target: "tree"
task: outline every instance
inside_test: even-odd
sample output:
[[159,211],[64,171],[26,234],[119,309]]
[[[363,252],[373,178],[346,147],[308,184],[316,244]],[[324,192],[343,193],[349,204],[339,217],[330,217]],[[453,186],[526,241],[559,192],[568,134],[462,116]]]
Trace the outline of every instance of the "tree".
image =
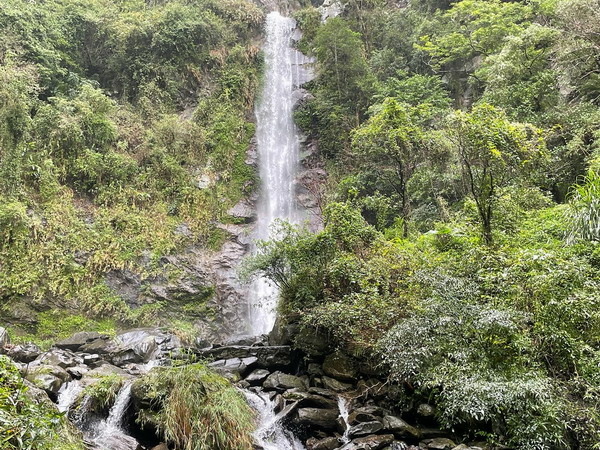
[[486,85],[483,100],[489,103],[505,108],[511,115],[519,120],[535,120],[558,103],[560,96],[558,88],[557,72],[551,68],[550,55],[559,35],[557,30],[537,24],[533,24],[517,35],[511,36],[505,39],[505,44],[500,52],[489,57],[475,73],[478,78],[486,81]]
[[360,34],[351,30],[346,22],[341,18],[332,18],[318,30],[315,41],[319,75],[318,82],[326,97],[348,107],[356,114],[357,125],[360,120],[360,114],[365,111],[371,95],[372,79],[365,57]]
[[558,42],[557,51],[559,65],[570,83],[575,95],[586,98],[596,103],[600,102],[600,36],[598,32],[600,25],[600,0],[562,0],[557,7],[558,20],[561,31],[561,38]]
[[401,216],[404,222],[403,227],[404,236],[408,236],[408,221],[410,216],[411,206],[407,186],[419,163],[423,160],[422,151],[424,144],[424,132],[415,120],[418,109],[405,104],[399,103],[395,98],[386,98],[380,111],[372,117],[360,128],[355,131],[353,141],[353,148],[365,166],[378,172],[380,178],[386,182],[398,195],[400,203]]
[[491,55],[501,49],[505,38],[511,35],[515,35],[528,25],[533,13],[532,6],[518,2],[503,2],[499,0],[462,0],[453,4],[450,10],[438,15],[438,21],[433,24],[432,32],[428,35],[423,36],[419,48],[429,54],[432,59],[432,67],[437,68],[455,63],[468,64],[474,57]]
[[447,132],[456,149],[462,167],[464,184],[475,202],[482,227],[482,236],[487,245],[493,244],[492,223],[497,190],[524,174],[526,169],[535,168],[534,161],[542,155],[545,145],[540,130],[529,124],[513,123],[508,120],[504,112],[488,104],[481,104],[473,108],[472,112],[455,111],[449,120]]

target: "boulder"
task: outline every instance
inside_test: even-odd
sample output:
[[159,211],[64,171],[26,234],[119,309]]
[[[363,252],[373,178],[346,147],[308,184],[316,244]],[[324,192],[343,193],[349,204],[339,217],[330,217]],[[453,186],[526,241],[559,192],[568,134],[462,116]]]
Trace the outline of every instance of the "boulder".
[[286,323],[279,315],[275,322],[273,330],[269,333],[268,338],[268,342],[270,345],[277,346],[288,345],[292,344],[293,336],[297,333],[299,328],[298,324],[290,323]]
[[307,408],[301,408],[297,410],[297,422],[302,425],[327,430],[335,430],[337,425],[337,420],[339,413],[337,409]]
[[309,393],[332,399],[335,399],[337,403],[338,395],[336,392],[327,389],[316,387],[310,387],[308,391]]
[[324,375],[344,381],[355,382],[358,374],[358,371],[356,363],[353,359],[339,352],[337,352],[327,356],[324,361],[323,366]]
[[273,390],[284,391],[290,389],[297,389],[305,392],[308,388],[308,386],[302,378],[277,371],[268,376],[263,384],[263,388],[267,390]]
[[111,345],[111,341],[105,339],[99,338],[101,339],[96,339],[80,347],[79,351],[91,354],[105,354],[109,353],[112,349]]
[[378,406],[374,405],[365,405],[361,407],[354,410],[357,412],[373,415],[373,416],[382,417],[384,416],[384,412],[382,408]]
[[36,345],[31,343],[26,344],[10,346],[6,347],[6,355],[15,361],[27,364],[35,360],[42,352],[40,348]]
[[440,437],[440,438],[429,439],[421,442],[419,445],[424,444],[427,448],[435,450],[451,450],[456,447],[456,443],[451,440],[452,439],[444,438]]
[[114,340],[115,349],[111,353],[112,360],[113,364],[119,366],[131,363],[146,363],[156,356],[158,349],[158,344],[163,342],[168,337],[158,329],[133,329],[116,336]]
[[376,421],[379,421],[378,417],[365,411],[360,408],[354,410],[349,414],[348,418],[348,422],[353,425],[360,423]]
[[139,444],[136,439],[131,436],[125,434],[119,431],[108,434],[102,436],[102,442],[95,443],[91,448],[93,450],[104,450],[108,449],[115,450],[137,450],[141,448]]
[[45,391],[54,398],[56,397],[61,388],[66,382],[71,380],[70,375],[62,368],[58,366],[51,366],[39,365],[32,368],[26,374],[25,378],[39,388]]
[[383,429],[383,424],[378,421],[372,421],[368,422],[359,423],[355,425],[350,427],[347,434],[351,437],[364,436],[374,434],[378,432]]
[[286,400],[299,402],[299,405],[303,407],[312,407],[329,409],[333,409],[337,408],[337,401],[319,395],[297,390],[296,389],[292,389],[284,392],[282,397]]
[[223,342],[223,346],[245,346],[249,347],[256,346],[264,346],[266,343],[266,339],[264,336],[243,335],[237,336],[227,338]]
[[298,331],[294,339],[295,347],[313,356],[322,356],[326,354],[329,348],[329,343],[327,335],[321,331],[306,327],[302,327]]
[[257,361],[257,357],[248,357],[244,358],[233,358],[225,360],[218,360],[213,362],[208,365],[218,371],[236,372],[240,375],[244,373],[250,368],[255,365]]
[[324,375],[322,367],[320,364],[313,363],[309,363],[307,369],[307,374],[311,376],[320,376]]
[[85,378],[91,377],[95,378],[110,375],[128,376],[126,371],[118,367],[106,362],[102,362],[102,364],[86,373]]
[[79,379],[83,377],[83,376],[91,370],[85,365],[78,365],[73,367],[69,367],[65,370],[75,379]]
[[443,437],[447,436],[447,432],[445,432],[437,428],[420,428],[421,436],[422,439],[430,439],[439,437]]
[[199,352],[201,356],[206,358],[223,359],[253,357],[257,357],[257,366],[260,368],[283,368],[291,365],[291,348],[288,346],[251,346],[231,345],[203,350]]
[[328,377],[324,375],[322,378],[323,384],[325,388],[337,392],[345,392],[350,390],[353,388],[352,384],[344,383],[333,378]]
[[429,404],[423,403],[418,406],[417,410],[417,414],[422,417],[427,418],[433,417],[435,414],[435,408]]
[[55,407],[55,405],[49,397],[46,391],[38,387],[29,381],[24,378],[23,382],[26,387],[27,385],[27,390],[25,391],[25,395],[34,401],[39,404],[41,403],[45,403],[50,406]]
[[0,327],[0,348],[2,348],[6,345],[10,343],[10,340],[8,332],[4,327]]
[[41,365],[58,366],[64,369],[82,364],[83,364],[84,360],[82,357],[70,351],[57,348],[54,348],[40,355],[36,360],[31,363],[33,365]]
[[338,439],[334,437],[322,438],[324,439],[310,438],[306,443],[307,450],[334,450],[338,448],[339,444]]
[[98,340],[104,341],[104,342],[108,341],[109,337],[105,335],[95,332],[78,332],[70,337],[57,342],[55,345],[57,348],[74,351],[78,351],[83,346],[91,342]]
[[373,435],[359,438],[355,439],[351,442],[341,447],[341,450],[378,450],[390,445],[394,442],[394,436],[390,434],[386,435]]
[[166,443],[162,443],[160,444],[155,446],[150,449],[152,450],[169,450],[169,449]]
[[93,365],[101,361],[101,358],[99,354],[83,354],[82,357],[83,355],[84,364],[88,365]]
[[245,379],[245,381],[249,383],[251,385],[258,385],[263,383],[270,374],[269,370],[263,369],[256,369],[248,375]]
[[421,437],[421,431],[415,427],[410,425],[402,419],[394,416],[388,415],[383,418],[384,428],[399,437],[409,437],[417,439]]

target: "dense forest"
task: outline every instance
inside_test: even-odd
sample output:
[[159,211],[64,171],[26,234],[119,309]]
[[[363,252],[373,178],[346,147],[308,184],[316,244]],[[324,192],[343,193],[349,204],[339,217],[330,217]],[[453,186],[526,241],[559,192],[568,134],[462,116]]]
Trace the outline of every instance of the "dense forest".
[[[488,439],[518,448],[596,448],[600,440],[599,402],[600,374],[599,256],[600,220],[599,132],[600,120],[600,3],[591,0],[509,2],[472,0],[452,1],[413,1],[405,8],[386,1],[349,1],[343,16],[320,23],[320,15],[311,7],[295,13],[305,33],[300,48],[318,59],[318,78],[308,85],[313,97],[296,112],[299,125],[318,140],[330,177],[322,192],[325,229],[317,234],[286,227],[284,240],[269,243],[254,264],[282,287],[282,311],[290,320],[329,336],[333,345],[385,367],[391,379],[404,386],[403,400],[410,404],[419,396],[437,404],[442,425],[472,433],[482,432]],[[303,346],[301,333],[296,344]]]
[[[388,399],[397,410],[411,412],[421,403],[434,405],[437,424],[455,435],[506,449],[600,449],[600,22],[599,0],[409,0],[350,0],[340,3],[341,15],[322,20],[321,1],[294,3],[290,9],[303,34],[296,48],[315,59],[315,76],[294,116],[307,141],[314,142],[328,180],[310,188],[323,224],[321,232],[282,222],[276,228],[278,238],[261,243],[259,254],[246,260],[241,272],[263,274],[280,288],[278,331],[291,330],[294,349],[309,357],[336,350],[385,377],[394,388]],[[257,172],[246,160],[254,132],[253,108],[261,82],[261,38],[265,9],[246,0],[0,0],[0,324],[10,331],[13,343],[33,342],[42,347],[78,331],[113,333],[128,327],[159,324],[193,342],[197,317],[212,317],[204,299],[213,289],[195,297],[131,306],[105,280],[113,271],[128,271],[141,277],[179,278],[179,269],[164,263],[165,257],[193,244],[216,252],[227,239],[219,225],[241,222],[227,211],[259,188]],[[51,448],[60,433],[66,448],[82,448],[64,418],[42,401],[13,400],[20,378],[17,370],[4,358],[0,364],[0,442],[7,448]],[[173,449],[247,449],[249,415],[230,388],[199,365],[198,374],[162,372],[166,381],[147,374],[148,392],[196,383],[200,392],[216,382],[214,411],[205,404],[198,413],[205,421],[224,420],[222,437],[235,428],[235,441],[217,440],[196,447],[175,435]],[[235,418],[224,403],[238,409]]]

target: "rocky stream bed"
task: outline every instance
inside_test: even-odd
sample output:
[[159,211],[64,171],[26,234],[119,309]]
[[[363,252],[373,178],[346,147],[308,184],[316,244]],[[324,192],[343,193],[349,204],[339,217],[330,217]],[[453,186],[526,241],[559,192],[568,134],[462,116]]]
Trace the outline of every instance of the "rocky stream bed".
[[[287,345],[270,345],[267,337],[241,337],[221,344],[184,346],[176,336],[155,328],[146,328],[125,331],[112,338],[95,332],[81,332],[56,343],[49,351],[43,351],[33,344],[11,345],[6,331],[0,329],[1,351],[19,367],[24,380],[39,401],[53,402],[82,431],[89,449],[112,450],[171,449],[154,430],[143,429],[135,419],[145,407],[143,395],[136,391],[134,380],[155,367],[201,360],[230,380],[244,395],[256,412],[256,448],[267,450],[402,449],[475,450],[486,446],[458,444],[447,433],[435,427],[434,407],[426,404],[416,405],[407,417],[402,417],[394,407],[395,386],[374,375],[374,371],[359,365],[351,358],[339,352],[311,358]],[[93,406],[82,393],[84,389],[108,376],[120,377],[123,381],[111,404]]]

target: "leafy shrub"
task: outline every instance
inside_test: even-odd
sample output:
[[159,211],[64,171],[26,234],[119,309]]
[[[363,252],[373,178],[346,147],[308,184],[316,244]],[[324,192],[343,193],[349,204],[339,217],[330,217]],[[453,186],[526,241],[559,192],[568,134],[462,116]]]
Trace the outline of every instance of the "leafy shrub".
[[570,228],[568,239],[571,242],[578,238],[595,241],[600,240],[600,175],[590,169],[587,175],[581,184],[574,186],[571,195],[571,208],[569,216]]
[[83,442],[73,429],[64,416],[59,413],[49,399],[41,399],[35,395],[25,383],[21,376],[17,367],[6,357],[0,355],[0,441],[4,450],[84,450]]

